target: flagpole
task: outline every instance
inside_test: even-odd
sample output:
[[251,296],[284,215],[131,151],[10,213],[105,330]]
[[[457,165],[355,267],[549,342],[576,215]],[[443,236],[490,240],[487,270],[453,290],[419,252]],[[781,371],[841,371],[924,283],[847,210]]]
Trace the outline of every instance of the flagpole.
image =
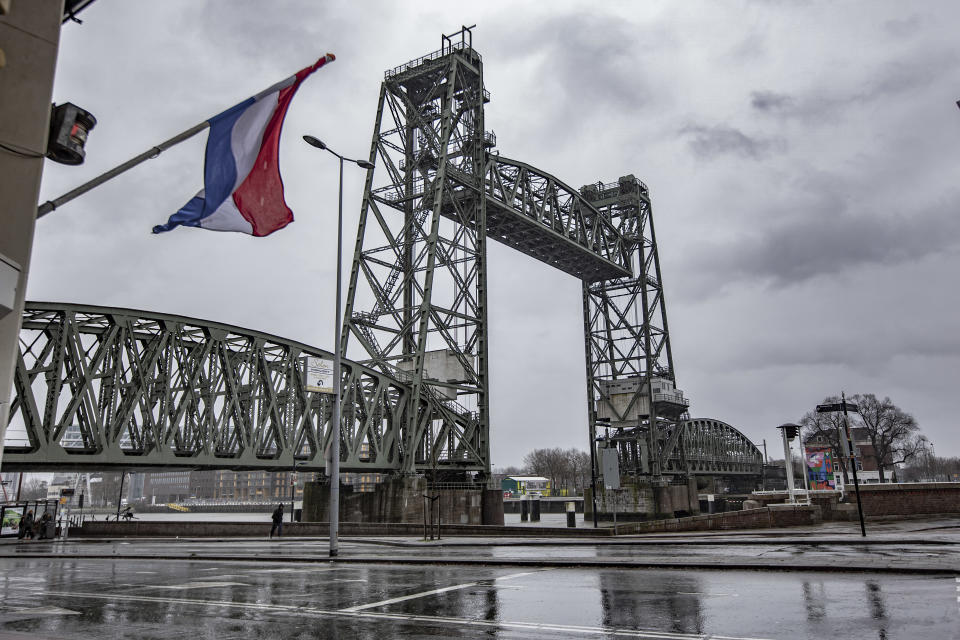
[[109,170],[89,181],[53,200],[48,201],[38,206],[37,215],[38,219],[49,213],[57,208],[136,166],[150,159],[156,158],[164,151],[196,135],[209,127],[209,121],[205,121],[185,131],[125,162]]

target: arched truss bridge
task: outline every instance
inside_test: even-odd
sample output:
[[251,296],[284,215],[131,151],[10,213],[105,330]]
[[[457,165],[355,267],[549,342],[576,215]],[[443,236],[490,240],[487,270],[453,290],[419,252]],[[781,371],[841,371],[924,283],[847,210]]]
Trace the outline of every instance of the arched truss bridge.
[[760,475],[762,471],[763,458],[759,449],[741,432],[727,423],[713,419],[696,418],[683,421],[682,450],[687,462],[689,473],[695,475],[727,476],[732,475]]
[[[295,464],[307,471],[324,469],[323,453],[330,443],[331,395],[305,392],[302,382],[303,359],[308,355],[331,357],[328,352],[260,332],[168,314],[69,304],[29,303],[24,313],[11,414],[3,460],[4,470],[75,468],[195,468],[288,470]],[[411,399],[408,384],[350,361],[343,361],[342,468],[346,471],[389,472],[401,469],[400,430]],[[690,473],[701,475],[759,474],[762,458],[758,448],[734,427],[715,419],[684,420],[681,447]],[[433,418],[426,430],[437,444],[438,467],[461,469],[479,466],[477,452],[462,441],[464,430],[456,410],[429,396],[419,400]],[[419,455],[416,466],[422,471],[434,466],[431,456]],[[414,451],[429,451],[429,441]]]
[[[332,395],[306,392],[301,374],[307,354],[333,359],[329,352],[253,330],[169,314],[71,304],[27,303],[23,318],[10,419],[3,457],[3,470],[19,469],[169,467],[289,470],[296,464],[306,470],[322,470],[331,435]],[[483,462],[464,430],[464,415],[426,394],[414,403],[407,384],[345,359],[342,366],[341,468],[345,471],[386,472],[399,469],[405,455],[412,457],[417,468],[482,470]],[[428,441],[409,453],[401,449],[404,414],[416,405],[427,424],[422,427]]]

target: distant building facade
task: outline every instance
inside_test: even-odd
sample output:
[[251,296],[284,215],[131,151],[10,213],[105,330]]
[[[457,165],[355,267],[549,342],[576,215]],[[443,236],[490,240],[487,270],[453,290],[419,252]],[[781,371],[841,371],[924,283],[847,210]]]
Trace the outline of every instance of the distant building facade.
[[501,488],[505,496],[509,493],[511,497],[519,497],[525,495],[551,496],[551,484],[548,478],[539,476],[507,476],[501,482]]

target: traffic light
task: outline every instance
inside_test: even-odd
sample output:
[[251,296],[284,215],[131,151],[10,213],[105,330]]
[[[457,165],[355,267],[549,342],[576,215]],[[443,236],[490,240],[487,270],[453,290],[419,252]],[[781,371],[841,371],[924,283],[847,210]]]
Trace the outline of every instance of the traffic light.
[[84,149],[89,131],[93,129],[98,122],[93,115],[70,102],[52,106],[50,125],[50,131],[46,156],[56,162],[69,165],[81,165],[86,157]]
[[795,424],[788,423],[780,426],[779,428],[783,429],[787,440],[789,441],[797,438],[800,430],[800,426]]

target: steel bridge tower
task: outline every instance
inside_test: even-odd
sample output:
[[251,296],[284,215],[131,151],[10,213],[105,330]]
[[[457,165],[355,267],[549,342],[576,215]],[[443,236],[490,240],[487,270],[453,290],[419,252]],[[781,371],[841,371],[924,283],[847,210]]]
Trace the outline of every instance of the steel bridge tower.
[[674,368],[651,204],[647,185],[629,174],[610,184],[600,182],[582,187],[580,192],[596,208],[610,218],[633,248],[630,258],[632,276],[583,283],[583,298],[589,414],[591,446],[596,447],[598,427],[604,430],[599,439],[602,447],[617,447],[622,474],[651,476],[659,480],[664,475],[687,475],[688,466],[683,454],[682,422],[690,403],[676,387]]
[[472,32],[464,27],[457,35],[443,36],[441,49],[387,72],[381,87],[369,158],[386,178],[386,184],[373,185],[373,170],[368,171],[349,283],[341,346],[345,351],[352,336],[366,351],[368,364],[411,385],[413,399],[425,393],[436,401],[409,411],[401,435],[402,473],[411,473],[423,465],[456,472],[480,468],[489,473],[486,266],[486,202],[483,191],[486,150],[493,140],[484,133],[484,104],[490,97],[484,89],[482,59],[472,47]]

